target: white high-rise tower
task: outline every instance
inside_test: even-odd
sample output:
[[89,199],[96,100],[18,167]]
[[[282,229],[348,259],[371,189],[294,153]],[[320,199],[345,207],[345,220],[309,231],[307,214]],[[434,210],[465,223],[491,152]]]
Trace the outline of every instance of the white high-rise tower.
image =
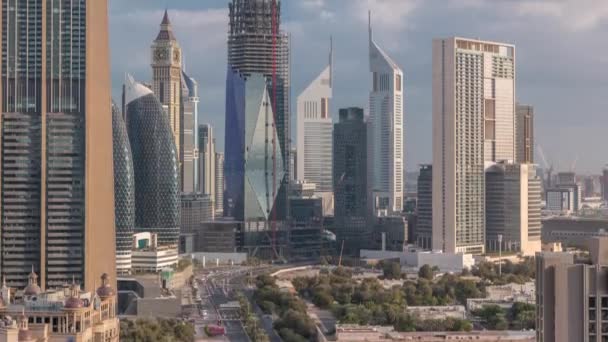
[[479,254],[484,253],[486,220],[485,167],[495,162],[515,159],[514,126],[515,96],[515,46],[506,44],[453,37],[433,40],[433,249],[451,253],[460,252]]
[[377,45],[373,38],[371,24],[371,12],[370,14],[369,37],[370,70],[372,74],[372,89],[370,93],[369,110],[369,126],[370,132],[369,137],[368,170],[369,184],[371,188],[373,211],[373,215],[382,216],[403,211],[404,171],[403,92],[403,72],[395,62]]
[[329,108],[329,102],[332,97],[332,50],[330,47],[330,56],[328,65],[318,76],[297,98],[297,170],[298,180],[316,184],[316,194],[323,199],[324,214],[333,214],[333,183],[332,152],[332,120]]

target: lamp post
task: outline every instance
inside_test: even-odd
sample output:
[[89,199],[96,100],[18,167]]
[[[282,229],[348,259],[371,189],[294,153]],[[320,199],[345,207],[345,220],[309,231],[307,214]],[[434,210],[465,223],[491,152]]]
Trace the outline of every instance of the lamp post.
[[502,263],[501,259],[502,255],[502,242],[503,236],[502,234],[498,234],[499,252],[499,258],[498,262],[499,270],[499,277],[503,276],[502,275]]

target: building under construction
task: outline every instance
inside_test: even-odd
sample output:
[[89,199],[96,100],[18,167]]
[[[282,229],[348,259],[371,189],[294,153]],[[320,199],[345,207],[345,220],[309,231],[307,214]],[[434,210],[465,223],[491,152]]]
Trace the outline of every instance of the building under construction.
[[[260,246],[254,250],[270,249],[275,256],[281,254],[282,228],[288,216],[287,198],[289,181],[290,127],[289,94],[290,90],[289,36],[280,30],[281,4],[279,0],[232,0],[229,4],[228,69],[226,96],[225,172],[226,188],[224,203],[224,215],[240,221],[250,222],[257,227],[263,226],[260,236]],[[255,104],[258,98],[266,104],[266,97],[249,84],[253,79],[258,80],[260,75],[265,79],[268,100],[273,105],[263,111],[251,108],[247,104]]]

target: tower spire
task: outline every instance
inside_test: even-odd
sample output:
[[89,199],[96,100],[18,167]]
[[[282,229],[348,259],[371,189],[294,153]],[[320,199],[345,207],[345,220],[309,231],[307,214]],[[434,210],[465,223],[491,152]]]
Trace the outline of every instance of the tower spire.
[[373,39],[372,24],[371,20],[372,14],[372,13],[370,9],[368,12],[368,23],[369,39],[371,43],[372,37]]
[[329,74],[330,72],[329,79],[329,83],[330,87],[333,87],[333,37],[334,36],[330,35],[330,44],[329,63]]

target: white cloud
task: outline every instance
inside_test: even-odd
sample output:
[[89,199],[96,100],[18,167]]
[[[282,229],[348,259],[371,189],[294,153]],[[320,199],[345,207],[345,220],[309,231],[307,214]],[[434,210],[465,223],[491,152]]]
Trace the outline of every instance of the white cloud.
[[317,9],[324,8],[326,4],[325,5],[325,0],[299,0],[299,4],[302,8],[309,9]]
[[375,28],[384,31],[398,32],[404,30],[408,25],[407,16],[411,14],[418,7],[421,2],[420,0],[352,0],[353,5],[352,7],[353,15],[361,22],[367,23],[368,19],[368,11],[372,11],[372,22]]

